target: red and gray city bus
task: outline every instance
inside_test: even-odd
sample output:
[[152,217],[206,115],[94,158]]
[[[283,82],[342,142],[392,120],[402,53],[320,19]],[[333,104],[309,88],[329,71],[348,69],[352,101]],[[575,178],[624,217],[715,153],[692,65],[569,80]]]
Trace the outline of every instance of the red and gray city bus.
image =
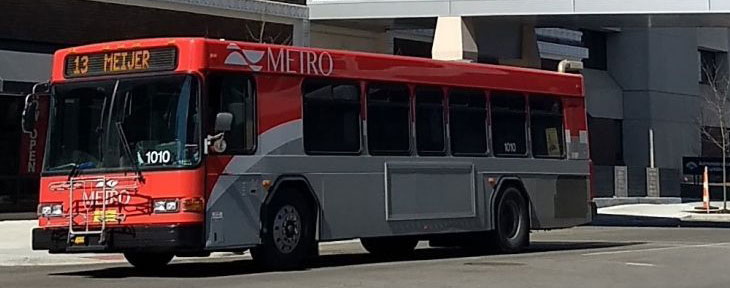
[[590,222],[589,161],[583,81],[580,75],[519,68],[386,55],[195,38],[160,38],[96,44],[60,50],[55,54],[50,91],[50,122],[40,187],[39,228],[33,229],[33,248],[53,253],[120,252],[138,269],[165,266],[174,256],[200,256],[216,251],[250,251],[255,261],[268,268],[284,269],[302,266],[307,258],[317,254],[318,242],[359,238],[365,249],[375,254],[402,255],[412,252],[419,240],[431,240],[434,244],[497,248],[506,253],[519,251],[528,245],[530,229],[564,228]]

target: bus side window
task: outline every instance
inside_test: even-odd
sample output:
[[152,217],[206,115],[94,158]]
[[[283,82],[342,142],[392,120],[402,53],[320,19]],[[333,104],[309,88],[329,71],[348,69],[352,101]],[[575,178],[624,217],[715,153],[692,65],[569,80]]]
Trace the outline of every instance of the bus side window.
[[[227,146],[226,150],[226,154],[250,154],[255,151],[257,134],[256,130],[255,87],[254,80],[249,76],[238,74],[224,74],[212,74],[208,77],[209,119],[209,127],[213,127],[217,113],[222,112],[227,112],[233,114],[233,119],[230,131],[225,133],[225,138]],[[210,134],[216,133],[211,131]]]
[[416,105],[416,141],[417,151],[419,155],[444,155],[445,151],[444,102],[442,89],[433,87],[417,87],[414,92]]
[[564,129],[563,124],[563,110],[560,99],[561,98],[541,95],[530,95],[529,99],[530,111],[530,125],[532,145],[532,152],[535,157],[562,157],[564,153],[563,133]]
[[352,82],[336,82],[329,80],[308,80],[302,84],[303,102],[303,137],[305,152],[311,154],[358,154],[361,149],[360,110],[360,95],[359,84]]
[[486,154],[488,149],[487,145],[486,110],[486,99],[484,91],[474,90],[465,90],[453,89],[449,91],[449,124],[452,154],[456,156],[477,155],[482,155]]
[[492,121],[493,147],[495,156],[527,156],[526,125],[526,114],[525,99],[524,94],[503,92],[492,92],[490,97]]
[[367,126],[368,144],[369,152],[374,155],[410,155],[410,110],[409,91],[406,85],[378,84],[369,84],[367,92]]

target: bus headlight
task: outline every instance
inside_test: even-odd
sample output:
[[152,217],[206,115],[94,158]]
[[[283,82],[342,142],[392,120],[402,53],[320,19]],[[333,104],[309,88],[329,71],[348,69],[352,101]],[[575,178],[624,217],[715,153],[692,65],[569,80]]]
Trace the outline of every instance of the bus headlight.
[[59,217],[63,216],[63,205],[59,203],[41,203],[43,204],[39,204],[37,215],[43,217]]
[[179,211],[179,200],[177,199],[162,199],[160,200],[154,200],[153,205],[153,212],[156,213],[174,213]]

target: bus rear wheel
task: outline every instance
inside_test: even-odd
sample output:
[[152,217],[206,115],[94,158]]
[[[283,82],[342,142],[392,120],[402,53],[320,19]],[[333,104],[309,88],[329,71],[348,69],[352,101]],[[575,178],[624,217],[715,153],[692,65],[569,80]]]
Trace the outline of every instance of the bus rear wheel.
[[152,253],[142,252],[125,252],[124,256],[127,261],[136,268],[142,270],[155,270],[163,268],[173,259],[174,255],[173,253],[162,253],[156,252]]
[[266,269],[279,270],[287,270],[301,268],[312,251],[312,246],[316,244],[314,237],[315,222],[314,209],[308,205],[306,200],[298,191],[290,190],[277,195],[269,205],[265,226],[265,232],[262,236],[262,244],[252,249],[251,254],[255,262]]
[[503,253],[517,253],[529,245],[529,215],[527,202],[518,189],[513,187],[507,187],[500,195],[497,201],[495,217],[495,230],[490,233],[490,242],[494,244],[499,251]]
[[360,238],[361,244],[365,250],[374,255],[384,257],[398,257],[407,256],[413,254],[414,250],[418,243],[418,240],[414,238],[398,237],[380,237],[376,238]]

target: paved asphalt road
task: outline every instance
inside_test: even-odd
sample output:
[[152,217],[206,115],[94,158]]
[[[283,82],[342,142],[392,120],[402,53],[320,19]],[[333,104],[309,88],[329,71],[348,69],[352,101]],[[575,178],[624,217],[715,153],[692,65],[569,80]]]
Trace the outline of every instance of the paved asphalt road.
[[201,262],[179,262],[171,265],[168,270],[155,274],[141,273],[124,264],[62,266],[0,267],[0,288],[15,287],[145,287],[334,287],[535,287],[730,287],[730,228],[705,228],[597,227],[588,226],[562,230],[532,233],[533,243],[528,252],[515,255],[473,255],[455,249],[429,248],[423,242],[414,259],[391,261],[374,258],[364,252],[357,242],[323,246],[320,259],[308,270],[289,272],[258,272],[248,257],[244,256],[227,259],[214,259]]

